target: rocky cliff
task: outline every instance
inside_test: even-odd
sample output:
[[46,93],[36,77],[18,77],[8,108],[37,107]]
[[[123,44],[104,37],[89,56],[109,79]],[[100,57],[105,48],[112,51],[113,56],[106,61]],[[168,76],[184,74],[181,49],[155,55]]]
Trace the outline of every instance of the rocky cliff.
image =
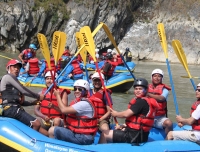
[[[56,3],[51,5],[47,0],[37,0],[44,6],[38,6],[35,0],[19,0],[15,1],[10,1],[6,2],[0,1],[0,50],[22,50],[32,43],[38,44],[36,36],[38,32],[45,34],[51,45],[52,35],[55,30],[59,30],[64,31],[67,35],[67,45],[74,51],[76,47],[74,35],[81,27],[86,25],[90,26],[92,31],[100,22],[104,22],[109,28],[114,36],[120,50],[124,51],[126,47],[129,47],[133,54],[134,59],[143,60],[165,61],[165,57],[158,38],[157,31],[157,23],[162,22],[164,23],[167,37],[169,56],[169,60],[172,62],[178,62],[177,58],[172,48],[171,43],[172,39],[180,39],[187,57],[188,63],[199,64],[199,42],[200,38],[199,34],[200,26],[198,18],[200,14],[199,0],[129,0],[112,0],[108,1],[104,0],[64,0],[61,2],[57,0],[58,5],[63,7],[55,7]],[[105,34],[105,32],[101,29],[94,38],[95,39],[96,47],[101,49],[114,48]],[[53,8],[53,13],[44,8]],[[67,12],[69,16],[68,19],[63,12]]]

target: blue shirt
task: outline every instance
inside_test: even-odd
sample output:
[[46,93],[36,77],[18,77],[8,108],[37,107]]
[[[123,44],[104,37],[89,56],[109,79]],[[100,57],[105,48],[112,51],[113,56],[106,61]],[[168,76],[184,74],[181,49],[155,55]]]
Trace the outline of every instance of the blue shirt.
[[[66,68],[65,73],[62,79],[60,80],[65,81],[68,79],[71,79],[67,76],[71,73],[72,73],[72,72],[74,69],[75,68],[71,65],[70,65]],[[83,73],[79,74],[73,75],[74,79],[82,79],[83,77]],[[83,69],[83,65],[79,64],[80,68]]]
[[164,98],[165,96],[166,101],[167,99],[169,92],[166,88],[164,88],[162,94],[161,94]]

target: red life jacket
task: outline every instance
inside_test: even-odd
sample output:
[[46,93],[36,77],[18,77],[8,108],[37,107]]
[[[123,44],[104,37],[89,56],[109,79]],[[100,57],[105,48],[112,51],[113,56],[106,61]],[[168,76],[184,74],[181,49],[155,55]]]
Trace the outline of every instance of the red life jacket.
[[[23,52],[23,57],[22,57],[25,63],[26,62],[27,63],[29,59],[28,57],[28,53],[31,52],[31,49],[25,49]],[[34,51],[32,51],[32,57],[35,57],[36,56],[36,52]]]
[[[156,111],[156,109],[158,106],[158,105],[155,99],[152,98],[142,97],[142,99],[146,100],[147,104],[148,102],[149,107],[149,111],[146,116],[145,116],[141,114],[137,115],[133,115],[127,118],[126,119],[126,125],[130,128],[137,130],[138,130],[142,129],[144,132],[148,132],[150,130],[154,123],[154,119]],[[136,101],[136,99],[135,98],[131,100],[128,106],[129,109],[133,103],[134,105]]]
[[30,58],[32,59],[28,60],[29,65],[29,69],[28,73],[31,74],[37,74],[39,71],[40,70],[38,65],[39,61],[37,58]]
[[63,54],[65,56],[70,56],[71,55],[69,50],[65,50]]
[[68,114],[66,119],[67,127],[72,131],[76,133],[90,135],[95,135],[98,129],[97,124],[98,123],[97,120],[96,109],[93,103],[90,99],[86,98],[83,98],[78,100],[74,100],[70,103],[70,107],[71,106],[76,103],[82,100],[82,101],[86,101],[93,107],[94,113],[93,117],[91,118],[86,117],[88,116],[78,116],[75,114]]
[[[59,59],[57,66],[55,67],[55,62],[54,58],[52,58],[50,59],[50,63],[51,69],[53,72],[55,69],[56,68],[56,71],[59,71],[60,69],[60,60],[62,59]],[[48,65],[45,59],[46,68],[45,69],[45,73],[51,70],[47,67],[49,66]]]
[[[198,120],[196,120],[192,125],[192,129],[200,131],[200,119]],[[190,115],[193,115],[191,114],[195,111],[193,110],[196,110],[197,106],[200,104],[200,100],[199,100],[195,102],[194,102],[191,108]]]
[[90,61],[94,61],[95,60],[91,57],[93,56],[89,56],[88,60]]
[[[58,117],[62,118],[62,113],[61,113],[57,111],[53,108],[48,108],[48,103],[51,102],[52,102],[53,105],[57,107],[58,107],[58,105],[56,97],[53,93],[52,98],[52,99],[50,102],[51,97],[50,93],[47,93],[44,100],[42,100],[42,102],[40,104],[41,107],[40,108],[41,113],[48,116],[49,114],[51,119],[52,118]],[[42,90],[42,94],[44,94],[46,92],[47,88],[43,88]],[[64,92],[64,91],[63,89],[59,89],[60,93],[61,91],[61,97]]]
[[[104,63],[104,66],[100,69],[104,71],[102,73],[106,76],[112,76],[115,69],[116,65],[112,64],[114,63],[108,60]],[[109,71],[105,71],[106,66],[108,65],[111,64],[111,68],[109,69],[107,70]]]
[[79,53],[77,56],[77,61],[79,61],[81,63],[83,61],[81,55]]
[[72,72],[73,75],[80,74],[84,73],[83,72],[82,69],[81,69],[78,61],[77,60],[73,60],[71,64],[73,67],[74,68]]
[[117,58],[118,65],[124,64],[123,63],[123,61],[120,55],[118,53]]
[[[164,84],[160,84],[158,85],[154,88],[153,84],[149,84],[148,91],[150,93],[158,95],[161,95],[163,91],[163,88],[167,88],[165,89],[170,90],[172,89],[168,86]],[[167,103],[166,101],[162,102],[157,101],[159,106],[159,107],[156,113],[156,116],[159,116],[166,115],[167,111]]]
[[[92,95],[93,96],[101,100],[98,102],[93,102],[96,108],[97,114],[97,118],[100,119],[106,112],[107,114],[107,109],[106,105],[103,101],[104,99],[103,100],[104,96],[104,92],[105,93],[103,89],[100,89],[99,91]],[[111,91],[110,90],[106,90],[110,92],[111,95]]]

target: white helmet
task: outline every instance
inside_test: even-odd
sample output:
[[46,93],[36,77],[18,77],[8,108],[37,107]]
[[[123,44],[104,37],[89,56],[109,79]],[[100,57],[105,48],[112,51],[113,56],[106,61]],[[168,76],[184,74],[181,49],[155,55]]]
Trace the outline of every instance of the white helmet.
[[[47,77],[51,77],[51,72],[49,70],[45,75],[45,79]],[[55,78],[59,77],[58,76],[57,72],[55,75]],[[54,75],[54,71],[52,71],[53,76]]]
[[[100,76],[98,72],[96,72],[91,76],[92,80],[94,78],[99,78],[100,80]],[[101,76],[103,80],[105,79],[103,74],[101,72]]]
[[77,86],[85,88],[87,90],[89,90],[90,89],[88,81],[82,79],[80,79],[76,81],[75,82],[73,86],[75,86],[73,87]]
[[196,86],[199,87],[200,87],[200,83]]
[[160,69],[154,69],[152,72],[152,77],[154,73],[155,74],[159,74],[163,76],[162,77],[164,76],[164,72]]
[[99,54],[97,54],[94,56],[98,59],[99,58]]
[[98,51],[99,53],[99,49],[95,49],[96,54]]
[[112,50],[110,49],[108,49],[107,52],[108,53],[112,52]]

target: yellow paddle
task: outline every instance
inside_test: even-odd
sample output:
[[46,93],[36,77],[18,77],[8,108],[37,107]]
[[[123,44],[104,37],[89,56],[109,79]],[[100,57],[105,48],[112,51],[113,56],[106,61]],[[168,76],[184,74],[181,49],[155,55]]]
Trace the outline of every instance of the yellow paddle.
[[[180,76],[183,78],[190,78],[189,76]],[[192,76],[191,78],[198,79],[200,79],[200,77],[194,77]]]
[[174,85],[171,72],[170,67],[170,65],[168,59],[168,52],[167,45],[166,36],[165,32],[164,25],[163,23],[160,23],[157,25],[158,35],[160,39],[161,45],[163,49],[166,59],[167,66],[168,70],[169,77],[170,79],[170,83],[172,88],[172,92],[174,101],[175,108],[176,110],[176,114],[179,115],[178,104],[177,105],[176,95],[174,87]]
[[46,38],[43,34],[39,33],[38,32],[37,36],[39,43],[41,51],[48,65],[48,67],[51,71],[50,58],[50,53]]
[[37,77],[37,75],[35,76],[34,77],[24,84],[24,86],[31,86],[32,81]]
[[[102,85],[103,88],[107,99],[110,107],[112,108],[112,104],[109,97],[108,98],[108,93],[104,84],[104,82],[101,75],[100,71],[98,67],[98,65],[96,61],[95,52],[95,46],[93,37],[90,29],[89,26],[83,26],[85,27],[81,28],[80,32],[86,48],[87,50],[94,60],[96,67],[97,71],[99,74]],[[115,118],[114,119],[117,126],[118,124],[117,119]]]
[[185,69],[188,74],[188,75],[193,86],[194,90],[196,90],[196,87],[191,75],[189,71],[186,57],[183,49],[181,44],[179,40],[173,40],[172,43],[172,45],[177,56],[179,60]]

